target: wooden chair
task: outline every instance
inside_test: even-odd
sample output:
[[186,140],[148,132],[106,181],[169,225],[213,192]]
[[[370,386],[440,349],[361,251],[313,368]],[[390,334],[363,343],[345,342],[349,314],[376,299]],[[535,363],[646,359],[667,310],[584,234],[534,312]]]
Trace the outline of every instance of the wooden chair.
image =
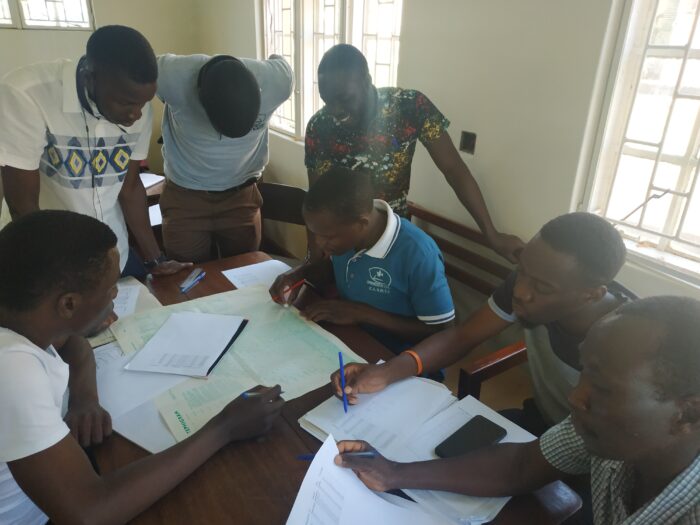
[[[475,360],[459,371],[458,395],[460,399],[468,395],[479,398],[483,382],[515,366],[525,363],[527,359],[525,341],[520,341]],[[443,253],[448,254],[492,276],[498,280],[503,280],[510,274],[510,269],[496,262],[442,237],[431,230],[427,232],[434,240]],[[490,247],[482,233],[430,211],[412,202],[408,202],[408,215],[452,234],[482,246]],[[445,265],[446,274],[454,279],[487,296],[492,294],[496,287],[493,283],[462,268],[446,260]]]
[[[307,192],[302,188],[277,183],[259,182],[258,187],[263,199],[263,205],[261,209],[262,219],[292,224],[301,226],[305,226],[302,210],[303,202]],[[263,228],[261,250],[272,255],[282,256],[289,265],[294,261],[294,255],[264,234],[264,223]]]

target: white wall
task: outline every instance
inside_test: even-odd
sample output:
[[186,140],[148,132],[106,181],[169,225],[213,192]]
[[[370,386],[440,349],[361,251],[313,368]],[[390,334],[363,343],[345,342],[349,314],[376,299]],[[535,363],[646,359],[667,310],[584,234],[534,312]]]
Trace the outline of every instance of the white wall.
[[[194,0],[93,0],[95,22],[97,27],[112,24],[119,24],[131,26],[143,33],[149,41],[157,54],[166,52],[183,53],[192,53],[198,51],[200,34],[198,2]],[[78,58],[84,54],[86,42],[91,33],[87,31],[81,31],[0,29],[0,76],[17,67],[35,62],[48,61],[60,58]],[[155,142],[160,135],[160,121],[162,113],[162,105],[156,100],[154,104],[154,129],[149,157],[149,162],[154,170],[162,171],[160,148]]]

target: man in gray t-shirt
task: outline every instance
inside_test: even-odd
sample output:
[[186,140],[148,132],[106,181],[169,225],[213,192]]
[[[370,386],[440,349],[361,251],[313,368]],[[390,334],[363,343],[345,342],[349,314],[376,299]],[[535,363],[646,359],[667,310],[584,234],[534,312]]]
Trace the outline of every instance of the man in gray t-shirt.
[[281,57],[274,55],[263,61],[219,55],[212,57],[205,55],[178,56],[167,54],[158,57],[159,77],[157,96],[165,103],[162,125],[164,168],[167,181],[160,202],[163,219],[163,237],[166,253],[199,263],[210,259],[212,252],[225,256],[256,250],[260,242],[260,208],[262,200],[255,184],[268,161],[268,123],[274,111],[290,96],[293,85],[292,69]]

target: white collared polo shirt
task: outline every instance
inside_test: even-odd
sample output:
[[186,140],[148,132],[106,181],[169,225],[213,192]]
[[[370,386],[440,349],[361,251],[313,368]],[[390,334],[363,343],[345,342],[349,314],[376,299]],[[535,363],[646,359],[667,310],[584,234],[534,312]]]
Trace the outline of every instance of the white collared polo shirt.
[[[124,128],[111,123],[97,113],[93,116],[81,107],[76,88],[76,61],[63,59],[51,62],[34,64],[12,71],[0,80],[0,113],[3,123],[0,127],[0,166],[10,166],[21,170],[40,170],[40,185],[39,208],[44,209],[60,209],[74,211],[95,217],[110,226],[117,236],[121,268],[125,266],[128,255],[128,235],[118,197],[131,160],[142,160],[147,156],[152,124],[151,103],[144,105],[141,118],[130,127]],[[3,202],[1,224],[5,225],[10,219],[7,204]]]

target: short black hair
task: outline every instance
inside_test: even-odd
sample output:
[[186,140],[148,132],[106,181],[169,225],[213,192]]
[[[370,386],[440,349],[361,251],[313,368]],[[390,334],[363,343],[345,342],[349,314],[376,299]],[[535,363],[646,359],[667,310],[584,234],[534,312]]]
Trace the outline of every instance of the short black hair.
[[655,296],[626,303],[615,311],[621,316],[632,316],[660,324],[662,328],[659,347],[654,357],[654,371],[660,394],[663,399],[679,399],[689,396],[700,395],[700,346],[700,301],[688,297],[672,296]]
[[0,231],[0,307],[13,311],[28,311],[35,307],[48,295],[55,292],[82,292],[97,285],[103,276],[109,250],[116,246],[117,238],[109,227],[95,218],[73,212],[58,210],[42,210],[25,215],[13,221]]
[[337,217],[341,222],[348,223],[357,221],[361,215],[370,212],[373,208],[373,202],[374,192],[369,173],[363,170],[351,170],[340,167],[332,167],[316,180],[307,193],[304,200],[304,211],[313,213],[328,211]]
[[118,25],[108,25],[97,29],[90,37],[87,42],[86,55],[88,66],[94,71],[101,71],[126,74],[129,79],[140,84],[149,84],[157,81],[158,69],[155,54],[148,40],[138,31],[129,27]]
[[609,284],[617,274],[624,263],[626,256],[626,248],[619,232],[606,220],[592,213],[580,212],[575,212],[560,216],[546,223],[539,232],[540,237],[550,246],[557,251],[574,257],[583,273],[583,279],[586,284],[597,286]]
[[341,71],[354,71],[363,74],[369,75],[369,71],[368,64],[366,59],[359,49],[349,44],[337,44],[329,49],[323,56],[318,67],[318,75],[326,74]]
[[259,113],[261,101],[260,87],[253,73],[239,60],[234,57],[226,55],[219,55],[212,58],[203,65],[199,73],[198,80],[199,98],[213,127],[222,135],[232,138],[243,137],[251,131]]

